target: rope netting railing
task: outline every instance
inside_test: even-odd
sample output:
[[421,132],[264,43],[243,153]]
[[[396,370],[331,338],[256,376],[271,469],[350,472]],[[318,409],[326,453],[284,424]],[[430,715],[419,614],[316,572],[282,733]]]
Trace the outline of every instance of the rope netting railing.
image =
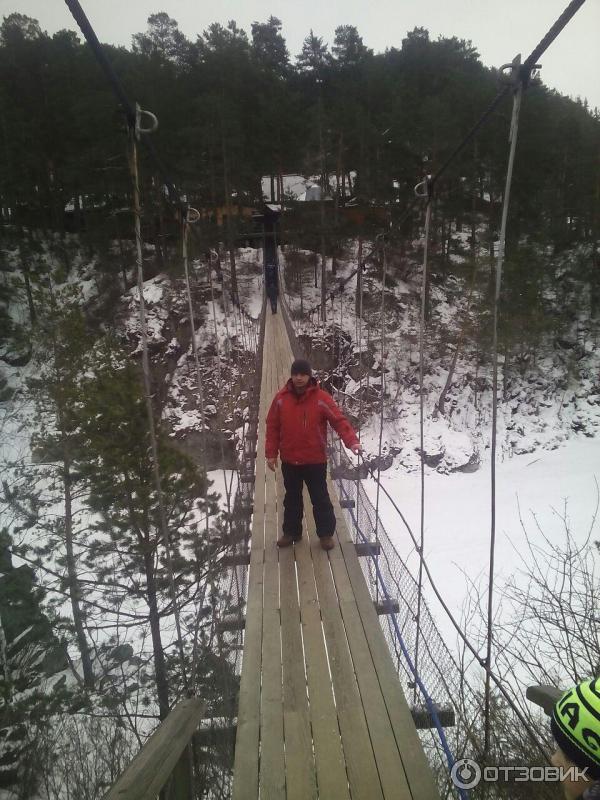
[[[393,598],[398,600],[400,607],[397,618],[404,641],[410,652],[415,652],[416,639],[415,612],[418,596],[418,584],[392,542],[381,519],[377,519],[376,510],[360,481],[353,478],[356,468],[337,447],[331,447],[332,477],[335,481],[340,499],[353,501],[354,507],[342,509],[349,529],[353,532],[355,542],[380,543],[379,568],[383,580]],[[444,678],[457,666],[439,631],[426,605],[421,633],[429,642],[429,658],[420,664],[421,675],[431,693],[439,704],[449,704],[453,698],[448,694]],[[390,650],[395,655],[397,668],[407,695],[413,697],[414,677],[402,659],[392,624],[386,614],[383,627]],[[375,600],[376,594],[375,577],[372,559],[361,559],[364,574]]]
[[[256,451],[258,432],[261,372],[265,317],[264,308],[259,319],[253,319],[245,310],[240,309],[241,316],[245,319],[250,334],[251,350],[255,355],[244,372],[242,383],[246,402],[243,423],[239,432],[237,444],[237,485],[232,504],[230,526],[229,551],[224,561],[230,586],[228,616],[236,615],[241,619],[246,599],[251,521],[254,503],[254,488]],[[235,662],[236,675],[240,673],[241,666],[241,651],[242,629],[227,632],[234,638]]]
[[[480,699],[444,639],[426,601],[421,596],[419,625],[416,614],[420,595],[419,584],[393,543],[384,524],[357,474],[366,477],[365,466],[357,468],[343,451],[331,442],[329,456],[333,467],[331,472],[343,507],[343,515],[356,544],[378,545],[372,556],[360,559],[361,567],[374,602],[397,603],[397,610],[393,607],[380,617],[381,626],[406,696],[413,704],[413,712],[427,720],[428,733],[422,733],[423,744],[442,766],[447,760],[447,754],[435,733],[436,717],[440,727],[446,727],[446,734],[455,755],[459,755],[467,743],[464,727],[469,722],[461,717],[466,709],[473,714],[479,713]],[[418,651],[418,678],[422,688],[417,683],[416,655]],[[429,698],[435,706],[432,712],[429,708]],[[459,708],[456,700],[462,698]]]
[[[215,534],[214,593],[216,600],[212,602],[211,650],[229,663],[234,678],[225,684],[202,720],[200,735],[203,744],[209,744],[214,757],[203,763],[206,784],[213,787],[211,797],[231,797],[234,756],[238,693],[244,643],[244,618],[247,595],[250,552],[249,546],[254,498],[254,483],[265,315],[264,306],[259,319],[252,318],[241,306],[231,310],[238,317],[237,321],[231,320],[236,345],[237,375],[236,385],[231,387],[231,394],[237,393],[242,418],[237,420],[228,419],[229,431],[234,437],[235,469],[222,471],[230,481],[227,491],[227,507],[220,512],[225,521],[222,530]],[[227,398],[221,397],[223,405],[227,406]]]

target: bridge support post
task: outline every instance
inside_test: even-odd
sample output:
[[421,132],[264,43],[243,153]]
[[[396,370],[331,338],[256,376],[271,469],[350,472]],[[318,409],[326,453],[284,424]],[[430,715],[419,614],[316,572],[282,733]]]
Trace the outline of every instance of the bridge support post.
[[170,785],[166,794],[168,800],[187,800],[192,797],[193,782],[192,779],[192,765],[190,749],[191,745],[188,745],[183,751],[173,771]]

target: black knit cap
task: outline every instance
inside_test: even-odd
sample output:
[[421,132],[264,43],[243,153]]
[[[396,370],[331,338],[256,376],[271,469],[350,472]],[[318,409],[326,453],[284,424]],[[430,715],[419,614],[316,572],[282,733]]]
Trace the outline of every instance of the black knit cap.
[[291,375],[295,375],[300,374],[305,375],[312,376],[312,370],[310,365],[308,361],[304,359],[297,359],[292,363],[291,370]]

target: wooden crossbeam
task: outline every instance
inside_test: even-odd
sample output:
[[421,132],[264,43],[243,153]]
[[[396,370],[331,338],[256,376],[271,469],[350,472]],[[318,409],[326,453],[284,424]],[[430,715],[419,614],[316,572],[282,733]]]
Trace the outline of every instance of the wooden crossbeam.
[[220,559],[219,564],[222,568],[227,568],[239,566],[246,566],[250,564],[250,553],[238,553],[230,555],[226,555]]
[[379,602],[374,601],[374,605],[377,615],[395,614],[400,612],[398,600],[390,598]]
[[226,721],[215,721],[208,719],[204,719],[194,736],[194,741],[201,747],[227,742],[234,743],[237,730],[237,723]]
[[253,504],[242,504],[233,510],[235,513],[241,516],[251,516],[253,511]]
[[[436,727],[432,716],[426,706],[412,706],[411,712],[416,728],[420,730],[433,728]],[[441,706],[434,704],[437,717],[442,727],[451,727],[455,726],[455,714],[454,709],[450,706]]]
[[373,556],[380,555],[381,550],[381,546],[379,542],[359,542],[355,543],[356,556]]
[[216,629],[221,632],[243,630],[245,629],[245,617],[236,615],[235,616],[225,617],[216,623]]

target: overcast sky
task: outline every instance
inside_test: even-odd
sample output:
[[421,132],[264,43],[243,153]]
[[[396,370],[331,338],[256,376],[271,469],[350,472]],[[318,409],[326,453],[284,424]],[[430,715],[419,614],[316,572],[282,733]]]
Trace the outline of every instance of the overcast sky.
[[[519,52],[526,58],[568,4],[568,0],[319,0],[221,0],[219,4],[205,3],[200,0],[79,0],[101,41],[130,47],[132,34],[146,30],[148,15],[164,10],[178,22],[181,30],[192,40],[213,21],[225,23],[232,18],[249,33],[252,21],[264,21],[272,14],[283,21],[283,32],[292,57],[299,53],[303,39],[311,28],[331,44],[335,28],[342,24],[356,25],[366,45],[378,52],[392,46],[400,47],[406,32],[417,26],[427,27],[432,38],[442,35],[470,39],[477,48],[485,65],[497,67],[510,61]],[[571,96],[587,97],[591,107],[600,107],[600,0],[587,0],[542,59],[542,78],[546,85]],[[63,28],[78,30],[64,0],[0,0],[0,17],[16,11],[38,19],[43,29],[51,33]]]

